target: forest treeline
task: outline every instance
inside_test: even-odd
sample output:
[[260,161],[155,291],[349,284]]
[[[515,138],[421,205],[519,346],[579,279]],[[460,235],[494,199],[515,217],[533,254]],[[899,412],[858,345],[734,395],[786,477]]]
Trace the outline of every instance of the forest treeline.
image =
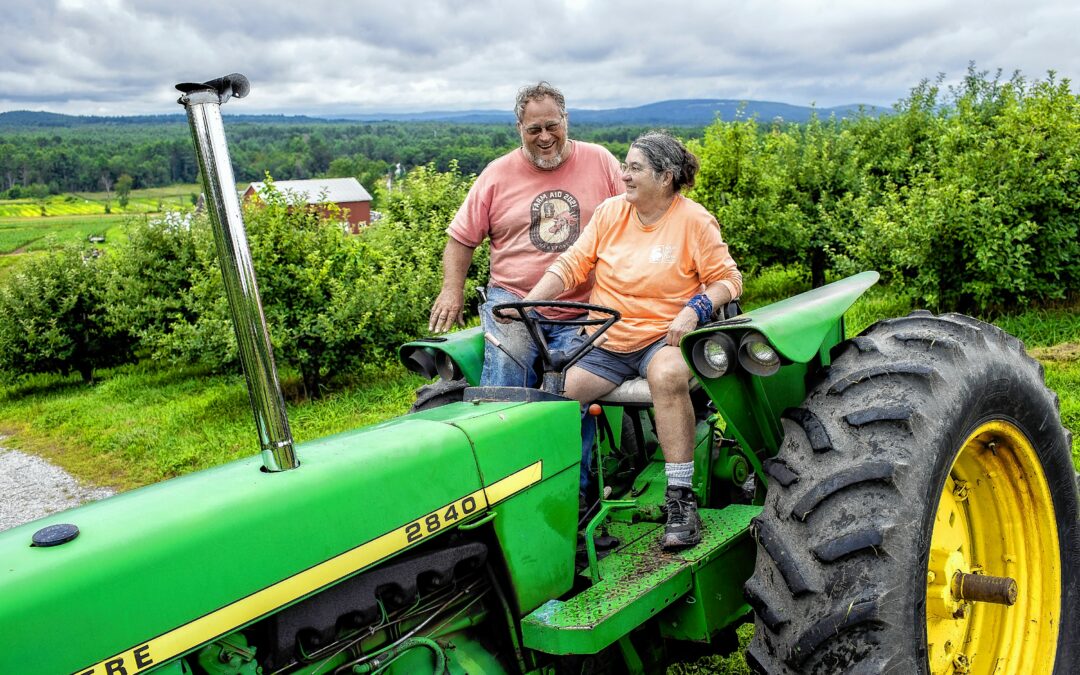
[[[994,77],[972,70],[960,85],[942,89],[940,82],[920,82],[889,116],[814,120],[802,125],[717,121],[689,143],[702,162],[691,196],[715,214],[745,276],[779,265],[817,283],[870,268],[881,272],[890,291],[910,298],[915,306],[990,316],[1036,306],[1075,302],[1080,293],[1080,100],[1067,81]],[[444,169],[434,161],[412,168],[385,195],[384,218],[355,236],[346,235],[332,216],[299,207],[273,191],[245,211],[253,258],[277,354],[302,374],[309,395],[316,395],[333,374],[348,373],[360,363],[392,358],[398,344],[426,332],[427,314],[440,286],[445,227],[464,198],[477,166],[464,170],[451,158]],[[0,284],[0,373],[79,372],[89,379],[94,369],[121,360],[155,359],[234,367],[236,352],[206,218],[176,213],[171,219],[131,223],[128,242],[101,258],[85,260],[74,250],[28,260]],[[238,128],[229,137],[235,155],[272,151]],[[486,255],[479,254],[469,272],[470,290],[486,280]],[[310,148],[313,136],[282,138],[283,145]],[[490,143],[476,152],[501,152]],[[341,160],[329,153],[323,158],[329,165]]]
[[[436,122],[329,122],[297,124],[286,122],[269,123],[233,122],[224,117],[237,181],[261,181],[267,172],[280,180],[356,176],[370,191],[400,165],[403,172],[432,162],[439,171],[448,170],[453,160],[464,174],[479,173],[491,160],[519,144],[516,128],[509,124],[456,124]],[[0,127],[0,198],[14,199],[72,192],[110,191],[120,176],[131,176],[133,189],[197,182],[198,170],[187,123],[166,118],[156,124],[91,125],[63,128]],[[627,126],[574,126],[574,137],[602,143],[619,155],[643,128]],[[689,129],[690,135],[700,135],[701,129]]]

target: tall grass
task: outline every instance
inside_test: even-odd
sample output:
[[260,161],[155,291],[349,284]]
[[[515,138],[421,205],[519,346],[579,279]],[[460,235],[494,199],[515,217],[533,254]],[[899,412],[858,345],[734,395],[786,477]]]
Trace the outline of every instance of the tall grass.
[[44,234],[35,228],[22,228],[15,227],[0,229],[0,253],[9,253],[17,250],[45,236]]
[[1002,316],[992,321],[1011,334],[1021,338],[1028,347],[1040,347],[1080,341],[1080,308],[1073,306],[1049,309],[1031,309],[1012,316]]

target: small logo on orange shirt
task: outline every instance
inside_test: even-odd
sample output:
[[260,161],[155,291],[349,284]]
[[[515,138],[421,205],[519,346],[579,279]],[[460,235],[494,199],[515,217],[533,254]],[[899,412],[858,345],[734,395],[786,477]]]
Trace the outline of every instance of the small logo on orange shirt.
[[649,263],[666,264],[675,263],[675,257],[674,246],[661,244],[651,247]]

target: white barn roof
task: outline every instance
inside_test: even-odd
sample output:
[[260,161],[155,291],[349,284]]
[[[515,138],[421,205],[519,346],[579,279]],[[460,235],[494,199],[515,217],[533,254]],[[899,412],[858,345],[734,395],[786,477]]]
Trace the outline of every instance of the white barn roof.
[[[337,203],[371,201],[372,197],[356,178],[332,178],[323,179],[274,181],[275,186],[281,194],[301,196],[309,204],[330,202]],[[254,189],[256,193],[264,188],[264,182],[253,182],[250,187]]]

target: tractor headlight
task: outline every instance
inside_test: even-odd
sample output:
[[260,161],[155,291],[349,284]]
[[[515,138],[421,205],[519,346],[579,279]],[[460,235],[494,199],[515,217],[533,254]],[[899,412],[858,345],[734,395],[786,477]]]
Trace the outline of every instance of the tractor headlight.
[[741,366],[752,374],[760,376],[768,376],[778,372],[780,365],[780,356],[763,335],[756,332],[746,333],[741,342],[738,351],[738,359]]
[[727,371],[729,364],[729,360],[727,354],[721,345],[717,341],[709,340],[705,340],[703,348],[703,354],[705,361],[717,371],[722,373]]
[[747,354],[749,358],[762,367],[770,367],[778,363],[779,359],[778,355],[772,347],[767,344],[758,342],[753,342],[748,344],[747,349]]
[[434,379],[438,374],[438,370],[434,350],[424,348],[406,347],[402,354],[402,362],[409,371],[416,373],[427,379]]
[[695,343],[693,347],[692,358],[695,368],[704,376],[710,378],[719,378],[728,372],[734,360],[735,354],[735,347],[734,342],[726,333],[715,333]]
[[435,357],[435,363],[438,374],[444,380],[448,381],[458,379],[463,376],[461,369],[454,360],[446,352],[438,351]]

